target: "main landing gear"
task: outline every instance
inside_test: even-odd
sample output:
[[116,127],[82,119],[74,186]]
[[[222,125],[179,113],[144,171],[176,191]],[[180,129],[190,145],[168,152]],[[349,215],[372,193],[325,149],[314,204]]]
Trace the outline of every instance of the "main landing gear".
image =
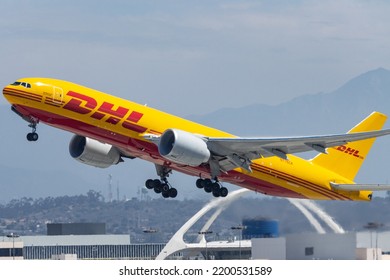
[[162,178],[161,180],[159,179],[148,179],[145,183],[146,188],[150,189],[154,189],[155,193],[161,193],[163,198],[175,198],[177,195],[177,190],[171,186],[166,178]]
[[162,179],[148,179],[145,183],[146,188],[149,189],[153,189],[157,194],[161,193],[163,198],[174,198],[178,195],[177,189],[173,188],[169,183],[167,179],[167,178],[172,171],[171,169],[165,166],[157,165],[155,165],[157,173],[160,177]]
[[39,137],[37,133],[36,134],[36,130],[37,122],[33,121],[31,121],[29,125],[29,126],[32,130],[32,132],[27,134],[26,138],[27,138],[28,141],[34,141],[34,142],[38,140]]
[[[178,194],[177,190],[170,185],[167,178],[172,171],[169,167],[155,164],[157,173],[160,177],[160,179],[148,179],[145,183],[146,189],[154,189],[155,193],[162,194],[162,197],[167,198],[175,198]],[[211,193],[215,197],[226,197],[228,194],[228,189],[222,186],[217,177],[213,179],[204,179],[200,178],[196,180],[196,186],[200,189],[204,189],[206,193]]]
[[216,178],[214,181],[214,182],[210,179],[204,179],[200,178],[196,180],[196,185],[199,189],[203,188],[207,193],[212,193],[214,197],[226,197],[228,194],[228,189],[220,184]]

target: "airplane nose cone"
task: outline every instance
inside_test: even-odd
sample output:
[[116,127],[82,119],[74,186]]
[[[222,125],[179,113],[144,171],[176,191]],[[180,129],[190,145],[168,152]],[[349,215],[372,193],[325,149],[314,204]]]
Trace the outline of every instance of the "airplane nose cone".
[[9,102],[9,98],[8,98],[10,93],[9,90],[8,86],[6,86],[3,88],[3,92],[2,90],[4,98]]

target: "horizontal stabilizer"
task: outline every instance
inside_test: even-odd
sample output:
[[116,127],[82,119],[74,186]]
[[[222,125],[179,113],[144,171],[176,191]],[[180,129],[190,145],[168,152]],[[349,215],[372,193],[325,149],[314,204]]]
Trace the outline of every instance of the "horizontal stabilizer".
[[330,184],[333,188],[338,190],[353,191],[386,191],[390,190],[390,185],[384,184],[339,184],[331,182]]

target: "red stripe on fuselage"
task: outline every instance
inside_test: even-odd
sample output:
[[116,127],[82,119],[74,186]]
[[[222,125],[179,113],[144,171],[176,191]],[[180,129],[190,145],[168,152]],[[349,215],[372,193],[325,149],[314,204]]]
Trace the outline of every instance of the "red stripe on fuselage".
[[42,100],[41,96],[34,94],[33,94],[19,90],[9,89],[4,89],[3,91],[3,95],[7,95],[25,99],[38,102],[41,102]]
[[27,92],[19,89],[11,88],[6,88],[2,91],[5,92],[10,92],[19,93],[25,95],[27,95],[41,99],[42,97],[41,95],[32,93],[31,92]]
[[310,190],[318,193],[324,196],[334,200],[351,200],[351,199],[343,195],[315,184],[309,181],[303,180],[303,179],[281,171],[270,168],[257,164],[252,164],[251,166],[253,170],[260,172],[266,175],[276,176],[280,179],[297,185],[302,186]]

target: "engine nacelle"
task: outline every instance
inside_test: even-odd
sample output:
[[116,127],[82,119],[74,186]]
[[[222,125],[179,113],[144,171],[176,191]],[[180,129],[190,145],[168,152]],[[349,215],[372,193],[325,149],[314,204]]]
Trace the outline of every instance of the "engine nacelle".
[[158,148],[161,155],[165,158],[175,163],[187,165],[192,166],[198,166],[202,164],[207,162],[210,158],[210,152],[207,146],[206,142],[199,137],[195,135],[181,130],[173,129],[168,129],[161,136]]
[[83,163],[89,165],[101,168],[106,168],[110,166],[118,163],[121,161],[121,157],[120,153],[117,148],[116,148],[111,145],[102,143],[96,140],[82,136],[74,135],[70,142],[69,147],[69,151],[72,157],[78,161]]

